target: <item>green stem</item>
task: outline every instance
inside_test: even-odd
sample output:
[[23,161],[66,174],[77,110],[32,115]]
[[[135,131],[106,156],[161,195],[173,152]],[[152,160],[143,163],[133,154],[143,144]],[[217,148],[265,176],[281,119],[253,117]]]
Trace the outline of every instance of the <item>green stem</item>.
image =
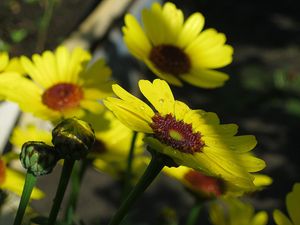
[[164,156],[158,153],[152,153],[152,158],[146,170],[136,185],[123,202],[118,210],[110,222],[109,225],[116,225],[120,224],[120,223],[126,215],[131,207],[135,202],[147,188],[157,176],[163,168],[165,166],[164,157]]
[[129,151],[128,156],[127,162],[127,166],[125,176],[124,185],[123,196],[125,196],[126,197],[129,192],[129,191],[131,187],[132,171],[132,167],[134,156],[135,142],[136,144],[137,134],[138,134],[137,132],[133,132],[133,134]]
[[199,215],[199,214],[202,208],[203,204],[199,199],[195,200],[197,201],[192,208],[189,214],[186,225],[194,225],[199,223],[197,223]]
[[32,173],[28,172],[27,172],[21,198],[16,216],[14,221],[14,225],[21,225],[24,214],[28,203],[33,189],[36,183],[37,178]]
[[48,32],[48,28],[52,17],[56,1],[57,0],[46,0],[46,4],[44,13],[42,18],[41,19],[40,28],[39,26],[36,48],[37,51],[42,51],[44,48],[47,37]]
[[64,162],[64,163],[60,179],[56,194],[49,217],[48,224],[48,225],[52,225],[55,224],[56,220],[60,207],[61,203],[65,193],[72,171],[75,161],[75,160],[70,159],[66,159]]
[[88,163],[88,159],[85,159],[77,163],[75,163],[74,168],[71,175],[71,180],[72,186],[70,195],[69,200],[67,204],[65,217],[65,221],[67,225],[71,225],[72,223],[73,216],[75,212],[77,207],[77,203],[79,195],[80,188],[84,174],[86,170]]

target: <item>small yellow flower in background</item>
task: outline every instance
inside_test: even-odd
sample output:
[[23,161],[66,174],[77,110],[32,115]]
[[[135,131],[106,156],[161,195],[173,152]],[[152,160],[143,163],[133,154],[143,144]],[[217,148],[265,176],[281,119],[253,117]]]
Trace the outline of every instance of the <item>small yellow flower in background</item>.
[[164,80],[157,79],[152,82],[145,80],[139,80],[139,87],[142,93],[149,101],[155,109],[155,111],[145,103],[126,91],[118,85],[113,85],[113,91],[120,98],[108,97],[104,102],[105,106],[113,112],[120,121],[133,130],[149,134],[144,139],[152,148],[164,154],[169,156],[179,165],[183,165],[201,171],[207,175],[221,178],[235,186],[243,188],[256,188],[253,182],[254,178],[249,172],[256,172],[265,168],[265,162],[251,155],[249,151],[253,149],[257,143],[255,137],[251,135],[235,136],[239,127],[234,124],[220,124],[218,116],[214,113],[190,109],[187,105],[182,102],[175,100],[168,84]]
[[103,98],[111,95],[111,87],[112,81],[110,81],[111,70],[105,64],[104,60],[99,60],[90,66],[86,66],[92,56],[86,51],[80,48],[76,48],[70,53],[66,48],[62,46],[56,49],[55,52],[45,51],[42,55],[34,54],[31,60],[24,56],[21,57],[21,62],[26,72],[32,80],[13,74],[8,74],[0,77],[0,95],[4,96],[6,100],[18,103],[21,109],[26,112],[31,112],[36,116],[43,119],[54,121],[58,120],[63,117],[70,117],[74,116],[81,117],[88,111],[94,113],[99,113],[103,110],[103,106],[98,102]]
[[233,186],[233,184],[225,181],[219,178],[207,176],[204,174],[191,168],[183,166],[176,167],[178,168],[172,167],[170,168],[166,166],[163,170],[164,173],[173,178],[179,181],[186,187],[194,193],[200,197],[204,198],[208,198],[208,199],[217,197],[230,195],[231,196],[239,196],[245,193],[259,190],[268,185],[272,184],[272,179],[266,175],[258,174],[254,174],[254,183],[256,187],[251,189],[247,188],[248,189],[242,189],[238,187]]
[[29,125],[25,127],[18,127],[20,126],[15,127],[11,136],[10,141],[11,143],[21,149],[22,145],[26,142],[34,140],[35,141],[40,141],[45,143],[49,145],[52,145],[51,139],[52,141],[51,131],[42,130],[33,125]]
[[204,23],[204,18],[202,14],[197,12],[193,14],[185,21],[182,11],[176,7],[173,3],[167,2],[162,6],[155,2],[150,9],[144,9],[142,12],[142,21],[144,26],[144,30],[132,15],[128,14],[125,17],[125,25],[123,28],[124,40],[130,52],[137,58],[141,60],[159,77],[174,85],[181,86],[183,80],[195,86],[206,88],[213,88],[222,86],[228,78],[228,74],[213,70],[230,64],[232,60],[233,48],[225,44],[226,38],[224,34],[218,32],[214,29],[207,29],[203,31]]
[[9,56],[7,52],[0,52],[0,74],[4,72],[16,72],[23,75],[25,72],[21,64],[19,59],[17,58],[15,58],[9,59]]
[[268,221],[268,216],[266,212],[262,211],[255,213],[254,207],[251,204],[243,202],[237,199],[231,198],[223,198],[222,202],[218,201],[212,204],[210,210],[210,218],[213,225],[266,225]]
[[273,214],[274,219],[277,225],[299,225],[300,223],[300,205],[299,207],[300,199],[300,183],[295,183],[297,184],[294,184],[292,192],[288,193],[286,197],[286,203],[287,209],[290,219],[286,216],[279,210],[275,210]]
[[[105,110],[100,114],[86,114],[83,119],[91,124],[95,133],[96,139],[92,150],[87,157],[93,159],[93,165],[98,170],[107,173],[116,178],[120,178],[120,175],[126,171],[128,154],[130,147],[133,134],[133,131],[124,125],[117,119],[114,116],[110,111]],[[19,148],[26,142],[33,140],[37,141],[41,141],[52,146],[51,139],[52,141],[51,131],[39,129],[36,126],[30,125],[26,127],[16,127],[14,130],[10,140],[11,143]],[[135,155],[133,167],[135,170],[134,175],[138,176],[144,169],[148,160],[143,154],[143,134],[139,133],[137,138],[134,151]]]
[[[25,180],[25,175],[22,173],[15,170],[11,169],[7,166],[8,161],[10,161],[9,157],[5,156],[7,155],[4,155],[0,156],[0,189],[12,192],[20,196],[21,196],[22,193]],[[44,196],[43,192],[36,188],[34,188],[31,197],[33,199],[40,199]]]

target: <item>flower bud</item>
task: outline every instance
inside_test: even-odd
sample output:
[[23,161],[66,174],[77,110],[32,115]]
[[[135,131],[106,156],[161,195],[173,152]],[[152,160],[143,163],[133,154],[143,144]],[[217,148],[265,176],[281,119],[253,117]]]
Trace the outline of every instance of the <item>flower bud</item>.
[[84,121],[80,120],[76,118],[70,118],[62,121],[53,129],[52,134],[52,142],[55,147],[60,155],[61,158],[78,160],[84,158],[92,147],[95,141],[95,137],[94,132],[90,124]]
[[56,164],[58,160],[58,155],[54,147],[48,145],[43,142],[35,141],[29,141],[23,144],[20,156],[20,160],[23,167],[36,176],[44,175],[50,173]]

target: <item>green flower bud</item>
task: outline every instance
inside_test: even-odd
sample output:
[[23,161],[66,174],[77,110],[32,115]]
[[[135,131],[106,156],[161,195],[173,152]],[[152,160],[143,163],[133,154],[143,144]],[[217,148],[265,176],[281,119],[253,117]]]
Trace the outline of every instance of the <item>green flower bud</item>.
[[92,147],[95,141],[95,137],[94,132],[90,124],[84,121],[80,120],[76,118],[70,118],[62,121],[53,129],[52,134],[52,142],[55,147],[62,158],[67,159],[71,159],[78,160],[84,158]]
[[23,167],[36,176],[44,175],[50,173],[56,164],[58,160],[58,155],[54,147],[48,145],[43,142],[35,141],[30,141],[23,144],[20,156],[20,160]]

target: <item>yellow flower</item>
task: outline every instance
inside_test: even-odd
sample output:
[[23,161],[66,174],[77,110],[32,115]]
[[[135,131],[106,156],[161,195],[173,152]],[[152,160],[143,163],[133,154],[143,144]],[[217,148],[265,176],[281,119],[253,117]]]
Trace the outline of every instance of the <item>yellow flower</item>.
[[256,143],[255,137],[251,135],[235,136],[238,128],[236,124],[220,124],[218,116],[214,113],[190,109],[187,105],[182,102],[175,100],[168,84],[164,80],[157,79],[152,83],[146,80],[139,80],[139,87],[142,93],[154,107],[155,111],[145,103],[126,91],[118,85],[113,85],[113,90],[119,98],[109,97],[104,101],[105,106],[113,112],[120,121],[130,128],[136,131],[150,134],[144,140],[154,149],[169,156],[179,165],[187,166],[203,172],[209,176],[219,177],[236,186],[248,188],[255,187],[253,183],[253,176],[248,172],[255,172],[260,170],[265,167],[265,162],[248,153],[255,147]]
[[[266,225],[268,221],[268,216],[266,212],[262,211],[255,213],[253,206],[251,204],[243,202],[237,199],[229,198],[224,198],[222,202],[216,202],[211,205],[210,212],[210,218],[213,225]],[[223,205],[219,204],[223,202]]]
[[19,59],[15,57],[16,58],[9,59],[9,56],[7,52],[0,52],[0,73],[7,72],[15,72],[20,74],[24,74],[25,72],[21,64]]
[[14,129],[11,137],[10,140],[11,143],[19,148],[21,148],[24,143],[30,141],[40,141],[45,143],[49,145],[52,145],[51,139],[52,141],[51,131],[41,130],[36,127],[37,126],[31,125],[29,125],[25,127],[15,127]]
[[258,174],[254,174],[254,183],[256,187],[251,189],[247,188],[248,189],[242,189],[233,185],[232,183],[229,183],[219,178],[211,177],[191,168],[183,166],[176,167],[178,168],[173,167],[169,168],[170,167],[164,167],[163,172],[171,177],[172,177],[179,181],[186,187],[194,193],[199,196],[203,198],[211,198],[223,196],[239,196],[247,192],[255,191],[260,189],[272,183],[272,179],[266,175]]
[[32,80],[13,74],[9,74],[9,76],[0,76],[0,95],[2,95],[8,100],[18,103],[21,109],[26,112],[32,112],[35,116],[48,120],[55,121],[63,117],[69,117],[73,116],[82,117],[88,111],[95,113],[102,112],[103,106],[98,102],[104,97],[111,95],[111,81],[109,81],[111,70],[105,64],[104,60],[99,60],[89,67],[87,65],[91,58],[91,54],[80,48],[74,49],[71,53],[64,47],[58,47],[55,52],[46,51],[41,55],[33,54],[32,61],[24,56],[21,57],[21,62],[26,72]]
[[175,100],[168,84],[164,80],[157,79],[152,82],[145,80],[139,80],[139,87],[142,93],[154,107],[156,111],[142,101],[126,91],[118,85],[113,85],[113,90],[119,98],[109,97],[104,101],[105,106],[113,112],[120,121],[133,130],[140,132],[152,134],[144,139],[152,148],[171,157],[179,165],[187,166],[203,172],[209,176],[219,177],[237,186],[248,188],[255,188],[253,182],[254,178],[248,173],[259,171],[265,167],[265,162],[253,156],[248,152],[256,146],[256,139],[253,135],[234,136],[237,132],[238,127],[234,124],[220,124],[218,116],[214,113],[190,109],[187,105],[182,102]]
[[297,184],[294,184],[292,192],[288,193],[286,197],[286,204],[288,213],[291,219],[290,219],[286,216],[279,210],[275,210],[273,214],[274,219],[277,225],[299,225],[300,223],[299,205],[300,199],[300,183],[295,183]]
[[199,87],[208,88],[221,87],[228,78],[228,75],[218,71],[212,70],[230,64],[232,60],[233,48],[225,44],[226,38],[224,34],[218,32],[214,29],[207,29],[203,31],[204,23],[204,18],[202,14],[197,12],[193,14],[185,21],[182,11],[176,7],[173,3],[167,2],[162,6],[158,3],[153,3],[151,9],[144,9],[142,12],[142,21],[144,26],[144,30],[132,15],[128,14],[125,17],[125,25],[123,28],[124,40],[130,52],[137,58],[141,60],[159,77],[174,85],[182,86],[182,80]]
[[[2,155],[1,157],[0,155],[0,188],[7,191],[10,191],[20,196],[21,196],[25,180],[25,178],[24,174],[15,170],[11,169],[7,166],[8,161],[10,161],[6,155]],[[44,196],[43,192],[36,188],[34,188],[31,197],[33,199],[40,199]]]

